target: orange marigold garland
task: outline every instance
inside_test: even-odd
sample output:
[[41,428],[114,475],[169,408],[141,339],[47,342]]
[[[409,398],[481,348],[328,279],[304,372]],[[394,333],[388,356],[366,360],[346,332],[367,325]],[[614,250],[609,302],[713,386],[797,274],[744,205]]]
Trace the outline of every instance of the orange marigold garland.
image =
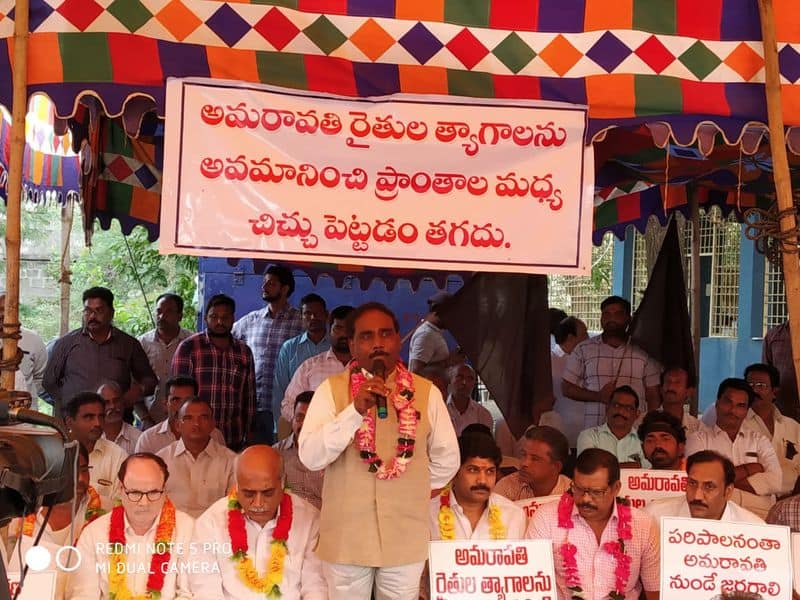
[[[84,523],[82,528],[80,534],[86,526],[107,512],[102,507],[99,495],[93,487],[89,486],[87,489],[88,502],[84,517]],[[36,513],[31,513],[24,518],[22,534],[26,536],[33,537],[36,521]]]
[[236,562],[239,576],[243,583],[251,590],[264,594],[271,599],[282,597],[280,586],[283,582],[284,572],[284,565],[288,550],[287,542],[292,523],[293,511],[291,497],[289,493],[284,493],[280,504],[278,518],[270,547],[270,555],[267,565],[267,574],[263,577],[259,576],[258,572],[252,560],[247,554],[249,548],[243,512],[234,490],[228,497],[228,531],[231,542],[232,552],[232,559]]
[[125,549],[124,507],[118,506],[112,510],[109,531],[109,541],[113,548],[109,573],[109,594],[110,600],[156,600],[160,598],[164,582],[166,569],[171,557],[170,551],[176,522],[175,508],[170,500],[166,499],[161,511],[155,535],[155,547],[157,551],[152,556],[145,594],[134,596],[127,585],[127,573]]

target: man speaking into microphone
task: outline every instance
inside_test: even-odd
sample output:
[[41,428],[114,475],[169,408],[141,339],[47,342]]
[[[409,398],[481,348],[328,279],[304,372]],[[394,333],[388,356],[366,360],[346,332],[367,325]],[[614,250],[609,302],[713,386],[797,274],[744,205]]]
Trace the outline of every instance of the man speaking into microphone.
[[331,600],[369,600],[374,590],[376,600],[416,600],[428,546],[428,506],[432,491],[444,487],[460,467],[457,440],[440,391],[429,381],[408,371],[399,360],[401,345],[398,322],[391,310],[379,303],[367,303],[355,309],[348,317],[347,331],[353,359],[344,372],[331,376],[319,386],[309,406],[299,441],[299,459],[311,470],[325,469],[318,550]]

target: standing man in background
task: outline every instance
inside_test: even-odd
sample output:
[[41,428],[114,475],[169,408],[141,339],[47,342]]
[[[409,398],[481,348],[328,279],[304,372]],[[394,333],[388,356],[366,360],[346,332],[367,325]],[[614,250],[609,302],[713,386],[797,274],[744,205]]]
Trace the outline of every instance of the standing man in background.
[[272,265],[267,268],[261,288],[263,300],[267,303],[265,307],[249,313],[237,321],[233,327],[233,335],[251,348],[255,361],[255,373],[257,406],[250,433],[251,442],[259,444],[271,444],[280,414],[280,407],[273,408],[273,389],[274,369],[279,351],[285,341],[301,333],[302,324],[300,311],[290,305],[288,299],[295,290],[295,281],[290,269],[281,265]]

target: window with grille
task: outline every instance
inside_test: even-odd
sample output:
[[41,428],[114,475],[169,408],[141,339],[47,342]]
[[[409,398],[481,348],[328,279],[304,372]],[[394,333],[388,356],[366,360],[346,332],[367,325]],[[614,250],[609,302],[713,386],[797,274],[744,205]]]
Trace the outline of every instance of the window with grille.
[[583,320],[590,331],[600,331],[600,302],[612,293],[613,248],[614,244],[612,235],[608,234],[601,245],[592,247],[592,269],[591,276],[580,276],[550,275],[548,279],[549,301],[549,306],[563,309],[570,315],[576,316]]
[[632,274],[632,296],[630,299],[632,305],[632,309],[635,311],[641,301],[647,286],[649,275],[647,265],[647,260],[646,241],[645,236],[633,229],[634,241],[633,245]]
[[764,308],[763,312],[764,318],[763,329],[764,327],[764,334],[771,328],[781,324],[788,319],[788,311],[785,299],[785,289],[783,276],[780,265],[775,265],[770,261],[766,261],[765,270],[764,301]]

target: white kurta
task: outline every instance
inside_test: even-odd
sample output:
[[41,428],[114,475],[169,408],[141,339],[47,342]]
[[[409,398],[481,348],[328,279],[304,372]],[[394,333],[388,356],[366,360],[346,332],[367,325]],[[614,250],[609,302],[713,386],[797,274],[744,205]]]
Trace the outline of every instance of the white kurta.
[[[490,540],[489,508],[493,505],[500,509],[500,519],[506,530],[505,539],[524,539],[527,522],[524,510],[506,498],[497,494],[490,494],[489,502],[474,530],[469,520],[457,500],[455,494],[451,492],[450,497],[450,503],[454,517],[455,539],[462,540],[468,539],[475,540]],[[430,528],[432,540],[441,540],[438,519],[441,506],[440,496],[436,495],[430,502]]]
[[[197,553],[192,556],[192,560],[206,567],[206,572],[192,575],[191,586],[194,600],[264,600],[264,594],[252,591],[240,580],[235,562],[231,560],[230,538],[227,526],[228,500],[223,498],[216,502],[197,520],[194,535],[194,543]],[[320,563],[314,552],[319,532],[319,512],[307,502],[292,495],[293,518],[287,543],[288,551],[284,565],[284,575],[280,587],[282,597],[288,600],[327,600],[327,590]],[[277,523],[277,518],[270,521],[263,527],[245,517],[248,546],[248,554],[260,576],[264,577],[271,550],[272,536]]]

